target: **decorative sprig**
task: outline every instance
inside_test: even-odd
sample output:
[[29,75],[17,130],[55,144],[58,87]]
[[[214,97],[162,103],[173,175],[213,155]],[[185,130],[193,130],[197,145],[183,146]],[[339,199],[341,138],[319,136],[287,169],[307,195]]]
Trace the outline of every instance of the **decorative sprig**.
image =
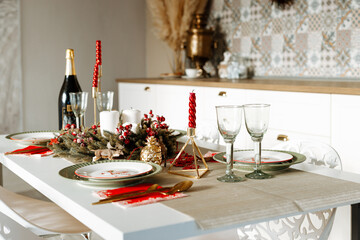
[[[170,156],[176,151],[176,136],[171,135],[175,130],[170,130],[168,125],[165,122],[165,116],[158,116],[154,119],[154,115],[151,109],[149,114],[144,114],[144,117],[141,122],[137,127],[137,131],[133,130],[132,124],[121,126],[117,128],[115,133],[104,131],[104,137],[100,132],[100,126],[94,125],[91,127],[83,130],[75,128],[75,125],[66,125],[58,137],[52,139],[48,146],[54,153],[54,157],[64,157],[76,162],[86,161],[87,162],[91,161],[97,151],[97,157],[106,155],[105,153],[110,154],[113,152],[117,154],[122,153],[122,158],[133,159],[139,159],[141,148],[145,146],[147,137],[154,136],[159,142],[162,147],[162,152],[166,155]],[[103,155],[101,151],[105,152]],[[113,157],[112,155],[108,157]]]

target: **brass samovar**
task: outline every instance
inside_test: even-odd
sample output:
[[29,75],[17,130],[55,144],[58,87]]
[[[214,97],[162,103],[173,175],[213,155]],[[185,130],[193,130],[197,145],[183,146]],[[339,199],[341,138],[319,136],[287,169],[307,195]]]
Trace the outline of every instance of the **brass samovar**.
[[192,22],[191,27],[188,31],[186,42],[186,53],[187,57],[191,59],[195,64],[197,69],[200,69],[202,72],[202,77],[208,77],[210,76],[203,68],[205,64],[210,58],[212,56],[213,40],[214,31],[210,29],[206,29],[207,21],[207,15],[203,14],[195,14]]

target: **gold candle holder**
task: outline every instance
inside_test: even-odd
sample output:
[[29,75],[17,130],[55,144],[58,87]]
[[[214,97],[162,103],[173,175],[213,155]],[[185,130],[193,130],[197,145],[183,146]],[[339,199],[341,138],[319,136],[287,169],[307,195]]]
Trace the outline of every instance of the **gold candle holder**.
[[97,89],[96,87],[92,87],[92,97],[94,101],[94,125],[98,124],[97,123],[97,118],[96,120],[97,114],[96,109],[97,111],[96,105],[96,101],[97,95],[96,97]]
[[[187,131],[188,140],[186,142],[168,169],[168,173],[182,176],[187,177],[195,178],[197,179],[201,178],[204,174],[210,170],[201,152],[194,139],[196,135],[195,132],[195,128],[188,128]],[[189,143],[191,143],[193,152],[194,161],[195,169],[187,169],[175,170],[171,170],[173,166],[179,158],[181,154]],[[196,152],[198,153],[205,167],[206,168],[198,168]]]
[[99,70],[99,73],[97,81],[98,81],[97,83],[97,87],[92,87],[92,97],[94,101],[94,125],[97,125],[97,109],[96,104],[97,92],[100,92],[101,90],[101,85],[102,69],[102,65],[100,65],[98,66]]

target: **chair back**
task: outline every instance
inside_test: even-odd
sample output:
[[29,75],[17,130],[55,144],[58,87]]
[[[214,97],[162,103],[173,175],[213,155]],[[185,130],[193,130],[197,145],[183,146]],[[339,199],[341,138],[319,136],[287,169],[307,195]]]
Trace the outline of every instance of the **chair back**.
[[279,143],[272,149],[291,151],[295,152],[300,153],[306,156],[306,163],[312,164],[320,166],[323,166],[335,169],[342,170],[342,166],[341,159],[339,155],[335,149],[329,145],[325,143],[315,141],[307,140],[290,140],[288,141]]
[[38,240],[42,239],[26,228],[15,221],[4,214],[0,212],[0,239],[8,240],[15,239]]

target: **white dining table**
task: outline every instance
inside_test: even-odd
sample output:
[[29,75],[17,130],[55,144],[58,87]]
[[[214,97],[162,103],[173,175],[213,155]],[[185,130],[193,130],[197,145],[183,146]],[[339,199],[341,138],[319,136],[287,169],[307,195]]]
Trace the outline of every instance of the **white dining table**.
[[[216,228],[204,230],[199,227],[195,219],[161,203],[152,204],[124,209],[112,204],[93,205],[91,204],[99,199],[93,195],[93,191],[104,189],[99,187],[86,186],[78,183],[77,181],[64,178],[58,174],[60,170],[73,164],[67,160],[60,158],[55,158],[51,156],[39,158],[13,155],[2,154],[22,147],[11,141],[5,138],[5,135],[0,135],[0,163],[28,183],[66,211],[72,215],[91,229],[104,239],[122,239],[126,240],[145,239],[156,239],[161,240],[178,239],[230,229],[246,225],[250,223],[255,223],[253,221],[243,222],[237,222]],[[360,175],[356,174],[343,172],[336,170],[312,166],[305,164],[301,164],[292,167],[294,168],[334,178],[360,183]],[[339,204],[323,207],[337,207],[345,205],[352,205],[354,213],[353,216],[353,224],[359,224],[359,208],[360,198],[352,201],[345,201]],[[276,215],[262,219],[258,219],[255,221],[260,222],[301,213],[302,212],[293,212],[293,213],[281,216]],[[359,239],[359,230],[353,229],[353,239]],[[174,176],[174,183],[185,178]]]

